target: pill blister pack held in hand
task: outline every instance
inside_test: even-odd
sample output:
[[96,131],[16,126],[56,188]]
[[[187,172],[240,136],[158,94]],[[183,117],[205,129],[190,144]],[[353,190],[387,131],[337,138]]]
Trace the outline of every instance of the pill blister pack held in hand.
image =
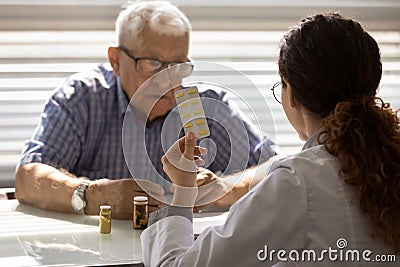
[[195,133],[196,138],[198,139],[206,137],[210,135],[209,129],[203,108],[198,90],[196,86],[189,87],[185,87],[180,90],[175,92],[175,97],[181,119],[185,133],[186,134],[191,131]]

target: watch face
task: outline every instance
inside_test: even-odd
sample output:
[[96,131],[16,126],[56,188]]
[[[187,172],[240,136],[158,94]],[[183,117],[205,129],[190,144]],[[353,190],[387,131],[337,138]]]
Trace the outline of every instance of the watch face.
[[84,204],[82,198],[79,196],[75,194],[74,194],[71,200],[71,203],[73,207],[75,210],[79,210],[83,209]]

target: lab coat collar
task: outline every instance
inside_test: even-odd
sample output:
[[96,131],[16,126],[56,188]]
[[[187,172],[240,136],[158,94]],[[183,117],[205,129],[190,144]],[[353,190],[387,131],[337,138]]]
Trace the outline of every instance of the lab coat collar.
[[[306,142],[303,147],[302,150],[302,151],[313,147],[319,145],[318,138],[319,134],[322,130],[322,128],[316,130]],[[324,133],[320,139],[323,140],[325,135]]]

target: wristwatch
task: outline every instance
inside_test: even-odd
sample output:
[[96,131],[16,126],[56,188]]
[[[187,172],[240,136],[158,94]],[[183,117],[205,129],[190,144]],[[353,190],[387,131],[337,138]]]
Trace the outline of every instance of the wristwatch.
[[71,199],[71,203],[72,207],[76,213],[81,214],[85,214],[86,201],[85,198],[85,192],[90,183],[89,181],[83,181],[79,186],[74,192]]

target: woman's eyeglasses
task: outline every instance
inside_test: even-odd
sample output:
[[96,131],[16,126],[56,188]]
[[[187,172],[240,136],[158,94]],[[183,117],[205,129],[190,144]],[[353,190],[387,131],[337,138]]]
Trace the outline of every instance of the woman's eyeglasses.
[[130,58],[136,62],[135,67],[137,71],[147,76],[151,76],[157,73],[162,70],[165,66],[171,69],[172,74],[176,75],[183,78],[188,76],[192,73],[194,65],[190,59],[185,62],[163,62],[156,59],[148,58],[139,58],[132,55],[126,47],[120,46],[119,48]]
[[277,82],[272,86],[271,90],[275,99],[278,103],[282,104],[281,100],[281,96],[282,86],[281,88],[282,82]]

